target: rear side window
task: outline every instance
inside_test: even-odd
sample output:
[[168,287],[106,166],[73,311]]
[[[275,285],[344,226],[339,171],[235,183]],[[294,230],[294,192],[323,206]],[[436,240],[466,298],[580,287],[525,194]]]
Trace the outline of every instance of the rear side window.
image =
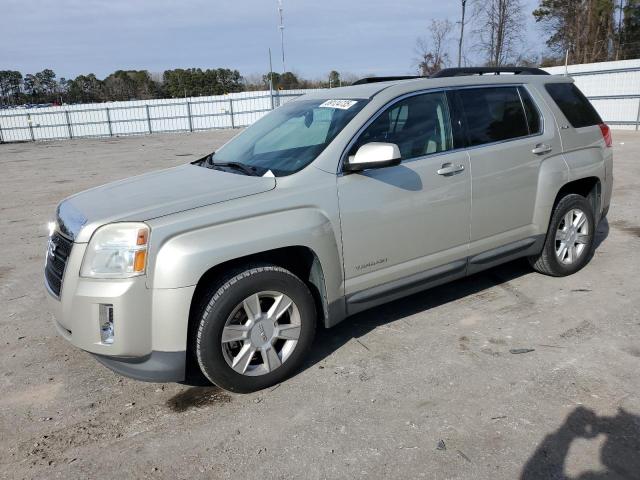
[[527,119],[517,87],[492,87],[488,88],[481,88],[461,89],[456,92],[458,99],[457,103],[462,112],[462,121],[466,126],[466,130],[469,146],[475,146],[522,137],[529,135],[529,127],[527,123]]
[[546,90],[558,106],[569,122],[574,128],[578,128],[600,124],[602,121],[599,115],[589,101],[575,85],[570,83],[551,83],[545,85]]

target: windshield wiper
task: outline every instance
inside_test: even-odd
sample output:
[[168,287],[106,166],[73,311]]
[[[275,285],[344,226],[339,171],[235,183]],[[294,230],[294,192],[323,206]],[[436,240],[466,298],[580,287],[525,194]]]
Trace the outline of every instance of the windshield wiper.
[[225,167],[233,169],[240,171],[249,176],[261,176],[256,167],[249,166],[245,164],[238,162],[214,162],[212,157],[210,157],[209,163],[213,168],[218,167]]

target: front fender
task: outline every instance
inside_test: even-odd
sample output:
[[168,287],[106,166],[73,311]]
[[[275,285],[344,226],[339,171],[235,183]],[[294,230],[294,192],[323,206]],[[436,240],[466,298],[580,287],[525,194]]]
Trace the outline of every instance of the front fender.
[[327,300],[330,304],[342,296],[342,276],[341,259],[335,233],[330,221],[319,209],[307,208],[300,209],[273,212],[217,224],[175,235],[164,242],[155,256],[151,270],[153,274],[152,284],[154,288],[178,288],[196,285],[201,277],[212,267],[231,260],[275,249],[291,246],[303,246],[312,250],[320,262],[325,280]]

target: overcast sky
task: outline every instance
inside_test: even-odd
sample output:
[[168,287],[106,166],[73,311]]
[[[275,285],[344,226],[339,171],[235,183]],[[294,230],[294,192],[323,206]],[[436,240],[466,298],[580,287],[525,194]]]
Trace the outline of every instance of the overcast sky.
[[[0,69],[15,69],[28,74],[50,67],[61,77],[72,78],[81,73],[95,73],[100,79],[117,69],[146,69],[154,73],[174,68],[199,67],[203,68],[226,67],[238,69],[243,75],[268,71],[268,48],[272,47],[275,72],[281,69],[277,0],[0,0]],[[401,74],[412,73],[416,37],[428,34],[427,27],[432,19],[459,19],[459,0],[284,0],[286,68],[310,78],[320,78],[332,69],[357,74]],[[531,15],[537,0],[524,0],[527,30],[525,36],[529,53],[540,54],[543,43]],[[455,53],[453,40],[450,49]]]

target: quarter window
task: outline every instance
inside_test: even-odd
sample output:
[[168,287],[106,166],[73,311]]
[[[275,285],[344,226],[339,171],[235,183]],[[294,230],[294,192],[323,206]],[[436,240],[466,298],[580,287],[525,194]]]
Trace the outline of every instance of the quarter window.
[[589,101],[575,85],[570,83],[552,83],[544,85],[547,91],[558,106],[569,122],[574,128],[578,128],[600,124],[602,121],[599,115]]
[[447,151],[453,148],[453,142],[446,96],[443,92],[436,92],[411,96],[392,105],[373,121],[361,135],[349,154],[354,155],[359,147],[369,142],[380,142],[395,143],[399,148],[403,160],[424,156],[429,154]]
[[455,94],[458,98],[462,113],[462,122],[466,125],[466,129],[469,146],[474,146],[526,136],[529,134],[529,127],[521,99],[516,87],[488,87],[482,88],[459,89]]

